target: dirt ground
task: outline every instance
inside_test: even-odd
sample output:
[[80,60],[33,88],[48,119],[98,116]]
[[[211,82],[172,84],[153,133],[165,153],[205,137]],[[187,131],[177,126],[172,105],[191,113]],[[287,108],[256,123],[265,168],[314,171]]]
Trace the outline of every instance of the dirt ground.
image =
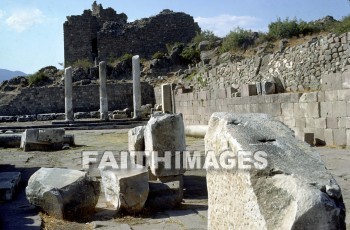
[[[146,210],[142,213],[135,216],[116,214],[115,210],[106,202],[102,191],[96,210],[96,214],[88,220],[81,220],[75,223],[57,220],[39,212],[26,201],[24,190],[30,176],[41,167],[58,167],[82,170],[81,155],[82,151],[89,150],[98,150],[97,151],[108,150],[116,151],[127,150],[127,130],[122,129],[120,130],[94,130],[66,131],[67,134],[74,134],[76,146],[66,150],[51,152],[37,152],[39,151],[25,152],[17,148],[7,149],[0,149],[0,172],[9,171],[18,171],[22,172],[22,178],[19,191],[15,199],[11,202],[0,204],[0,227],[2,220],[3,229],[72,229],[76,230],[81,229],[206,229],[207,223],[207,197],[205,171],[203,170],[187,171],[184,177],[184,184],[185,190],[183,203],[177,209],[160,212]],[[317,148],[329,171],[335,178],[341,186],[346,207],[350,207],[350,149],[330,148]],[[201,151],[204,155],[204,143],[203,139],[187,137],[186,139],[187,149]],[[350,214],[347,217],[347,227],[350,228]]]

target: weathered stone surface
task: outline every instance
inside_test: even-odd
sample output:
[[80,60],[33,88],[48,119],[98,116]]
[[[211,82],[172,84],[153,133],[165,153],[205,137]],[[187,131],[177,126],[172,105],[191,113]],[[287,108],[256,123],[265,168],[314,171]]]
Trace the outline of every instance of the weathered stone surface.
[[140,60],[139,55],[136,55],[132,57],[132,63],[133,83],[133,98],[134,118],[139,118],[141,117],[140,110],[142,101],[141,100],[141,92],[140,73],[141,75],[140,68]]
[[151,114],[151,109],[153,108],[152,104],[145,104],[147,105],[142,105],[140,108],[141,117],[146,118]]
[[171,84],[163,84],[162,87],[162,109],[163,113],[173,113],[172,96],[172,88]]
[[183,175],[176,175],[178,176],[160,177],[157,180],[149,181],[150,191],[147,199],[146,206],[153,209],[162,210],[171,209],[180,204],[183,198]]
[[[152,174],[158,177],[176,175],[183,174],[184,170],[180,168],[176,168],[175,159],[177,151],[182,159],[182,152],[186,150],[185,135],[182,114],[157,114],[153,115],[147,124],[144,133],[146,154],[149,154],[150,159],[150,167]],[[170,160],[171,167],[167,170],[164,161],[160,162],[152,161],[152,159],[161,158],[165,156],[166,152],[171,152],[171,159],[164,160],[168,162]]]
[[15,193],[21,178],[21,173],[19,172],[1,172],[0,175],[0,201],[8,201],[13,199]]
[[276,90],[275,88],[276,88],[274,83],[272,82],[262,82],[261,85],[261,90],[263,95],[274,94]]
[[[319,155],[304,143],[296,140],[291,130],[281,123],[273,120],[270,116],[263,114],[244,114],[214,113],[210,119],[208,131],[205,138],[205,144],[206,152],[212,150],[215,156],[219,157],[222,152],[229,150],[237,156],[244,151],[250,151],[254,156],[251,163],[246,159],[244,165],[252,165],[250,170],[241,167],[237,170],[223,169],[214,170],[209,168],[207,172],[208,202],[208,229],[341,229],[345,229],[345,208],[343,203],[341,191],[337,183],[331,175],[327,173],[324,164]],[[267,167],[262,167],[264,162],[255,157],[258,151],[266,152]]]
[[54,217],[60,219],[73,219],[77,218],[81,219],[83,216],[92,214],[94,212],[98,199],[100,191],[100,185],[98,181],[92,178],[88,177],[87,173],[76,170],[53,168],[41,168],[30,177],[26,191],[27,198],[30,203],[41,208],[45,212]]
[[143,151],[145,150],[145,146],[144,135],[145,126],[138,126],[128,131],[128,145],[129,151]]
[[108,169],[108,168],[100,170],[102,179],[102,183],[105,193],[106,200],[112,204],[117,210],[124,211],[129,213],[133,213],[140,212],[143,208],[147,199],[149,191],[148,176],[148,171],[146,167],[139,169]]
[[242,97],[249,96],[257,95],[257,92],[256,85],[250,84],[251,85],[246,84],[244,85],[242,85],[241,90],[241,95]]
[[50,129],[28,129],[22,134],[21,143],[20,147],[25,151],[42,150],[53,150],[62,148],[62,147],[64,143],[64,138],[65,130],[63,129],[57,128],[59,129],[52,128],[48,128]]
[[22,134],[0,134],[0,147],[15,148],[16,148],[20,147],[21,139],[22,138]]

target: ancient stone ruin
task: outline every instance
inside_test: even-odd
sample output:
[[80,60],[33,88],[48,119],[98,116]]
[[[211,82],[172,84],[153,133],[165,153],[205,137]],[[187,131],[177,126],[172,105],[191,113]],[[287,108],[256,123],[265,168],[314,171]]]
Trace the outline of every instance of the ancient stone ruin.
[[92,62],[97,58],[100,60],[107,60],[111,57],[119,57],[127,53],[134,54],[138,54],[143,58],[149,58],[158,51],[166,52],[166,44],[170,45],[179,42],[188,43],[193,38],[200,29],[191,16],[184,13],[169,11],[171,10],[164,10],[158,15],[132,22],[127,22],[127,16],[123,13],[117,14],[115,10],[111,8],[104,9],[101,4],[94,3],[91,10],[85,10],[83,14],[78,16],[69,16],[64,24],[64,39],[65,61],[66,66],[72,64],[76,61],[86,59]]
[[[205,137],[205,146],[207,155],[211,151],[220,161],[225,153],[230,153],[220,168],[208,168],[207,173],[208,201],[208,229],[345,229],[345,208],[340,187],[332,176],[328,173],[318,153],[314,152],[308,145],[295,139],[293,133],[288,127],[265,114],[248,114],[214,113],[211,117],[208,130]],[[263,168],[261,159],[265,157],[267,161],[267,166]],[[232,169],[227,167],[233,159],[235,159]]]

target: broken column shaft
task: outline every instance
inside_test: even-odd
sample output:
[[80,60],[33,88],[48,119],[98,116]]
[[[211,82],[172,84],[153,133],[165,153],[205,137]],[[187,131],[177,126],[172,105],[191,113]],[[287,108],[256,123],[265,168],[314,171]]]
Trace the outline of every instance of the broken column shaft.
[[137,55],[135,56],[133,56],[132,61],[133,81],[133,100],[134,114],[133,118],[140,118],[141,114],[140,115],[141,101],[141,93],[140,74],[140,63],[139,56]]
[[103,120],[108,120],[108,100],[107,96],[106,77],[106,63],[107,62],[103,61],[99,63],[99,72],[100,86],[99,91],[100,89],[100,119]]
[[73,121],[74,119],[73,107],[72,98],[72,69],[73,68],[69,67],[65,69],[65,117],[66,121]]

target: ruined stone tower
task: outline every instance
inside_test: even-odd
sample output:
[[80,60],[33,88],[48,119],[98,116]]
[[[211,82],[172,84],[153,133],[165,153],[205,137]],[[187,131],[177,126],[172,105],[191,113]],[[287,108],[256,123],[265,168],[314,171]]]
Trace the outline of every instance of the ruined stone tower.
[[148,58],[158,51],[166,52],[166,44],[173,44],[176,42],[188,43],[200,30],[198,24],[194,22],[193,16],[180,12],[175,12],[168,10],[164,10],[157,15],[152,17],[139,20],[129,23],[127,21],[127,16],[123,13],[117,14],[115,10],[111,8],[104,9],[101,4],[97,4],[96,1],[92,5],[92,9],[84,11],[82,15],[76,16],[68,16],[67,20],[64,24],[64,44],[65,66],[69,65],[78,60],[88,60],[92,62],[97,57],[101,60],[106,60],[111,57],[119,57],[126,53],[135,54],[139,54],[141,58]]

